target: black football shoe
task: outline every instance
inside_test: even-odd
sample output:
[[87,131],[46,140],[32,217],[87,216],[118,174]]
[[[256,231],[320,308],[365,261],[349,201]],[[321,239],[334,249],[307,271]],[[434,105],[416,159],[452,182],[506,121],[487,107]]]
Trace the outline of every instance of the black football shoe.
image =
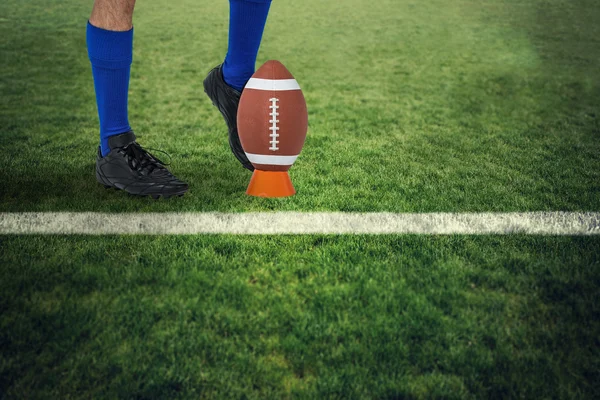
[[237,127],[237,114],[241,93],[227,84],[224,80],[222,70],[222,63],[210,71],[203,83],[205,92],[211,100],[213,105],[217,107],[223,116],[228,127],[229,139],[230,148],[235,156],[240,162],[244,168],[254,172],[254,166],[248,160],[240,142]]
[[174,196],[182,196],[188,189],[188,185],[175,177],[167,169],[164,163],[137,144],[135,134],[131,131],[126,133],[113,136],[108,139],[110,151],[106,156],[102,157],[99,148],[96,163],[96,179],[107,188],[114,188],[123,190],[133,195],[150,196],[156,199],[160,197],[168,198]]

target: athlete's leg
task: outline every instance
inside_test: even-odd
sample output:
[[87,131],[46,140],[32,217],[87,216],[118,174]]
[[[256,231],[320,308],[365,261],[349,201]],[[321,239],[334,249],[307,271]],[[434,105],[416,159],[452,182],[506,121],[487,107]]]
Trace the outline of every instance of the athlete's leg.
[[132,18],[135,0],[95,0],[91,16],[87,28],[87,40],[88,54],[91,61],[100,123],[100,132],[101,152],[104,157],[109,152],[108,137],[131,131],[128,119],[128,112],[127,108],[130,67],[132,60],[132,47],[133,35]]
[[124,190],[131,194],[165,198],[184,194],[188,189],[188,185],[171,174],[162,163],[139,145],[128,121],[127,107],[133,35],[132,18],[135,0],[95,0],[93,11],[87,26],[87,40],[88,52],[92,67],[100,125],[100,151],[96,159],[96,179],[106,187]]
[[248,159],[241,145],[237,128],[237,112],[242,90],[254,72],[257,55],[271,2],[271,0],[230,0],[229,40],[228,51],[224,63],[219,65],[209,72],[203,83],[205,91],[212,102],[219,110],[223,116],[228,127],[229,141],[232,152],[244,167],[252,171],[254,168]]
[[223,67],[223,77],[226,83],[240,92],[254,72],[256,60],[269,10],[271,4],[271,0],[230,0],[230,9],[229,32],[228,50]]

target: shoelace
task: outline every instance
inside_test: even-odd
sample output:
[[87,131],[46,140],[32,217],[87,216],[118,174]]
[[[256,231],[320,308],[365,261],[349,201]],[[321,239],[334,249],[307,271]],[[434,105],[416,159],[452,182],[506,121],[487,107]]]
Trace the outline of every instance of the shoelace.
[[[151,173],[156,169],[164,169],[164,166],[170,165],[170,163],[166,163],[162,161],[135,142],[133,142],[123,148],[124,153],[128,156],[128,165],[133,169],[141,171],[147,171],[147,175]],[[171,161],[171,156],[167,153],[161,150],[155,149],[149,149],[151,150],[160,152],[166,155]]]

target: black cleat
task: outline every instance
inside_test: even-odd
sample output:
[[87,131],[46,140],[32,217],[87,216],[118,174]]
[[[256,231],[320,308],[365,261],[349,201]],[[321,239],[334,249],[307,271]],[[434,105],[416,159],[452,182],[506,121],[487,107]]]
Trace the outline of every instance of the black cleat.
[[108,139],[110,152],[103,158],[99,148],[96,163],[96,180],[107,188],[114,188],[125,191],[132,195],[150,196],[157,200],[160,196],[167,198],[174,196],[182,196],[188,189],[188,185],[175,177],[165,168],[164,163],[142,148],[136,141],[135,134],[132,131],[113,136]]
[[249,161],[241,145],[237,128],[237,114],[241,93],[231,87],[224,81],[221,64],[210,71],[203,83],[205,92],[211,100],[213,105],[217,107],[223,116],[228,127],[230,148],[235,156],[241,163],[243,167],[254,172],[254,167]]

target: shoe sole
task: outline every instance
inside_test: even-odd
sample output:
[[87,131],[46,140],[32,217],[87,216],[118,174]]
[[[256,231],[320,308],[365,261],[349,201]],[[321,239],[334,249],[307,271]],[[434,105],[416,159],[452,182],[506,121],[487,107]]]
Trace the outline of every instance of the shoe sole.
[[[242,166],[243,168],[253,172],[255,168],[249,161],[245,155],[246,160],[241,160],[233,149],[231,149],[234,156]],[[223,116],[226,124],[229,125],[227,121],[227,120],[221,111],[218,106],[209,94],[207,90],[207,83],[208,75],[203,82],[203,88],[204,92],[210,100],[212,104]],[[231,137],[229,137],[230,143],[231,147]],[[209,76],[212,71],[209,72]],[[228,125],[228,130],[230,129]],[[239,137],[237,141],[239,142]],[[241,148],[241,142],[240,145]]]
[[[207,91],[206,90],[205,88],[204,92],[209,98],[210,100],[210,96],[209,96]],[[212,105],[215,107],[217,107],[215,103],[211,100]]]

